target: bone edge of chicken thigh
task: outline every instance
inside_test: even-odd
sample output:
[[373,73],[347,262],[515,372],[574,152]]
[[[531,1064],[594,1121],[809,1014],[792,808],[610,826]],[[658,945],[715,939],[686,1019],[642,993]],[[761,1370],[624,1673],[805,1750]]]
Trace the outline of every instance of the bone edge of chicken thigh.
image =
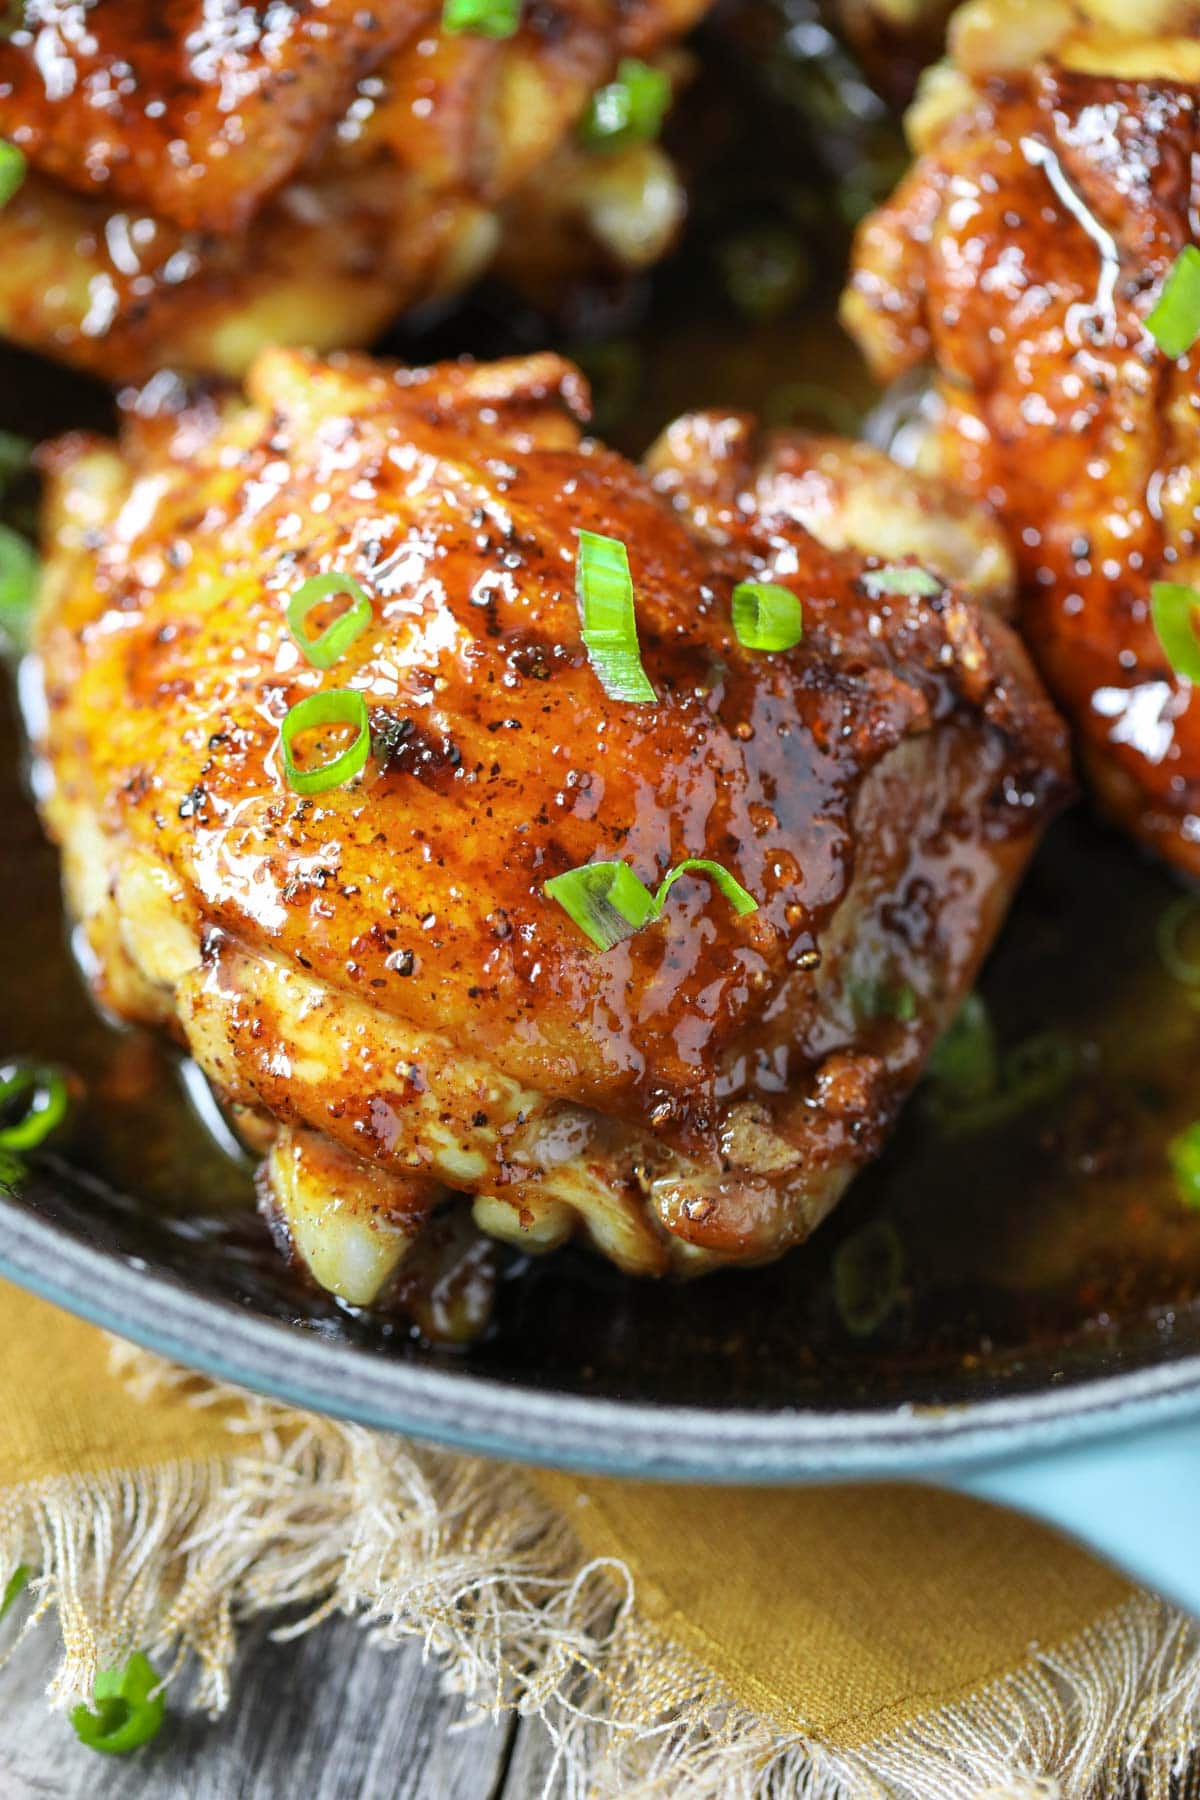
[[0,214],[0,335],[108,380],[137,385],[164,367],[240,379],[262,350],[298,342],[321,351],[368,343],[408,308],[450,300],[496,265],[509,284],[520,287],[523,268],[518,242],[533,240],[554,263],[556,281],[578,279],[592,265],[634,274],[660,259],[673,244],[686,211],[686,196],[672,160],[656,145],[635,145],[615,154],[591,153],[566,144],[551,155],[529,184],[493,206],[464,193],[424,194],[419,182],[353,172],[287,189],[256,223],[239,256],[225,242],[198,253],[172,236],[142,300],[121,302],[105,247],[108,219],[104,206],[32,174]]
[[[664,1147],[653,1135],[579,1106],[549,1101],[448,1042],[393,1019],[271,957],[215,932],[202,945],[181,928],[171,898],[178,881],[167,867],[100,840],[86,811],[52,794],[42,800],[63,848],[70,911],[82,921],[98,971],[101,994],[116,1014],[179,1029],[188,1050],[223,1099],[278,1127],[259,1180],[269,1211],[316,1282],[354,1305],[372,1305],[400,1265],[426,1213],[451,1191],[473,1191],[475,1221],[484,1231],[525,1251],[553,1250],[577,1232],[628,1274],[689,1275],[732,1262],[767,1262],[810,1234],[835,1205],[862,1162],[848,1158],[806,1168],[804,1104],[798,1105],[794,1129],[765,1119],[751,1100],[730,1107],[724,1129],[729,1165],[724,1174]],[[883,913],[921,861],[905,853],[902,867],[868,868],[849,888],[824,947],[823,1009],[846,1020],[849,996],[866,974]],[[920,844],[923,829],[935,833],[958,797],[952,773],[939,794],[936,742],[905,742],[866,778],[858,805],[864,821],[886,809],[897,845]],[[918,1030],[898,1026],[892,1067],[871,1071],[880,1091],[905,1074],[951,1015],[993,936],[1031,844],[998,847],[992,895],[971,897],[980,912],[976,943],[939,998],[942,970],[929,968],[931,991],[917,995]],[[395,1157],[384,1167],[357,1155],[353,1127],[330,1125],[330,1054],[344,1069],[354,1055],[357,1083],[386,1087],[390,1070],[409,1068],[418,1097],[407,1107]],[[678,1227],[733,1183],[745,1209],[770,1223],[737,1257],[688,1241]],[[498,1190],[485,1186],[499,1130],[506,1130],[504,1159],[527,1176]],[[873,1110],[860,1090],[853,1103]]]
[[[402,1258],[423,1213],[448,1190],[473,1189],[478,1223],[526,1249],[551,1247],[576,1228],[622,1267],[639,1273],[691,1273],[720,1262],[767,1260],[809,1233],[878,1144],[930,1041],[972,978],[1037,832],[967,846],[949,871],[968,885],[962,916],[945,934],[957,958],[924,966],[914,1025],[896,1025],[878,1054],[827,1058],[827,1145],[814,1130],[806,1096],[774,1118],[750,1101],[729,1106],[723,1131],[728,1169],[693,1161],[636,1126],[537,1094],[451,1044],[313,979],[294,966],[225,932],[185,928],[174,905],[180,876],[101,828],[98,798],[43,780],[42,807],[63,848],[68,901],[87,932],[102,997],[123,1016],[176,1027],[221,1094],[279,1131],[266,1167],[273,1206],[310,1271],[356,1305],[374,1302]],[[977,732],[965,729],[906,740],[867,776],[858,797],[861,861],[824,942],[815,1011],[829,1020],[830,1044],[855,1042],[852,985],[870,974],[874,940],[887,934],[880,917],[924,854],[961,801],[977,816],[983,789],[1005,766],[998,744],[990,770]],[[419,1074],[391,1151],[365,1171],[350,1120],[339,1128],[332,1100],[345,1093],[351,1047],[356,1058],[350,1084],[371,1080],[371,1068]],[[71,467],[71,531],[85,535],[99,529],[125,474],[117,451],[88,450]],[[718,1187],[727,1203],[731,1185],[748,1226],[732,1244],[714,1247],[697,1227]],[[826,444],[807,524],[816,525],[822,504],[830,537],[846,543],[851,531],[830,500],[846,490],[829,479],[837,448]],[[915,529],[925,533],[932,488],[909,476],[898,489],[892,465],[872,451],[886,505],[917,494]],[[488,1165],[504,1130],[504,1161],[523,1173],[497,1191]],[[969,533],[951,536],[965,574],[978,563],[978,547]],[[71,581],[70,561],[51,564],[44,606],[54,607],[54,581]],[[847,1152],[853,1115],[874,1121],[861,1142]],[[847,448],[850,469],[864,467],[862,452]]]

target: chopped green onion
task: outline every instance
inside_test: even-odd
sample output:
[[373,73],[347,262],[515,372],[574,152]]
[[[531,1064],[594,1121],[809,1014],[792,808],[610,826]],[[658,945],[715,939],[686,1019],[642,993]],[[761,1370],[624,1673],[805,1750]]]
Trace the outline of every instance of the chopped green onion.
[[8,1580],[0,1597],[0,1621],[7,1614],[28,1583],[30,1572],[28,1565],[20,1564],[14,1570]]
[[0,630],[19,648],[26,643],[30,616],[37,589],[39,562],[33,547],[17,532],[5,524],[0,524]]
[[889,1220],[876,1220],[851,1235],[838,1248],[833,1260],[833,1290],[838,1312],[848,1331],[855,1336],[868,1337],[882,1324],[901,1296],[904,1271],[904,1253],[899,1237]]
[[0,139],[0,207],[6,206],[19,189],[25,178],[27,167],[25,156],[16,145],[6,140]]
[[607,951],[656,917],[654,897],[632,870],[622,862],[597,862],[568,871],[545,882],[545,892],[562,906],[569,916],[600,950]]
[[942,593],[945,584],[923,568],[912,565],[889,564],[863,573],[862,580],[872,598],[890,595],[927,597]]
[[671,101],[672,91],[670,79],[663,71],[635,58],[624,58],[619,64],[615,79],[595,92],[577,130],[580,140],[589,148],[613,151],[656,138]]
[[722,865],[710,859],[688,858],[675,865],[664,878],[654,896],[655,916],[661,913],[671,887],[684,873],[695,872],[707,874],[739,917],[757,910],[758,903]]
[[1191,1209],[1200,1209],[1200,1122],[1195,1122],[1170,1140],[1167,1151],[1168,1158],[1178,1191],[1185,1205]]
[[776,653],[789,649],[799,642],[803,634],[802,604],[798,597],[786,587],[771,583],[741,582],[734,588],[732,598],[732,622],[737,639],[745,648]]
[[708,859],[685,859],[668,871],[654,894],[626,864],[619,862],[600,862],[584,865],[545,882],[545,893],[557,902],[600,950],[605,952],[661,916],[671,886],[686,872],[707,873],[739,916],[757,910],[758,903],[722,865]]
[[959,1103],[972,1103],[994,1092],[999,1078],[999,1064],[993,1027],[983,998],[974,993],[967,997],[954,1020],[937,1041],[929,1058],[927,1074],[947,1099]]
[[[372,609],[370,598],[350,576],[339,571],[308,578],[290,598],[287,610],[287,622],[293,638],[310,664],[324,671],[332,667],[371,623]],[[304,628],[306,619],[315,606],[336,595],[348,595],[351,603],[314,639],[309,637]]]
[[1179,359],[1190,351],[1200,336],[1200,249],[1189,244],[1180,253],[1166,279],[1159,300],[1146,321],[1147,329],[1168,358]]
[[165,1700],[158,1675],[142,1652],[134,1652],[122,1668],[110,1668],[99,1671],[94,1685],[93,1707],[83,1704],[76,1706],[70,1714],[71,1723],[80,1741],[89,1748],[109,1754],[126,1754],[144,1745],[157,1735],[165,1716]]
[[[370,727],[366,703],[361,693],[348,689],[331,689],[314,693],[292,706],[282,722],[280,735],[286,780],[291,788],[302,795],[318,793],[343,785],[360,773],[368,758],[370,747]],[[356,736],[349,746],[333,755],[327,762],[304,768],[297,767],[292,749],[299,734],[329,725],[352,725],[356,727]]]
[[9,1124],[0,1126],[0,1151],[16,1155],[37,1148],[62,1122],[68,1110],[69,1097],[66,1081],[57,1070],[37,1065],[11,1064],[0,1071],[0,1120],[10,1115],[17,1101],[25,1101],[22,1113]]
[[[1157,927],[1157,943],[1160,958],[1167,971],[1174,979],[1187,986],[1200,986],[1200,933],[1195,929],[1200,923],[1200,900],[1193,896],[1184,894],[1173,901],[1160,916]],[[1184,941],[1188,934],[1194,939],[1196,947],[1193,953],[1189,955]]]
[[917,996],[914,988],[906,982],[892,985],[876,979],[851,976],[847,982],[847,988],[856,1015],[863,1020],[890,1018],[902,1023],[908,1023],[915,1019],[917,1012]]
[[1151,589],[1151,617],[1160,646],[1176,675],[1193,682],[1200,682],[1200,646],[1195,627],[1195,611],[1200,605],[1200,591],[1188,585],[1155,581]]
[[521,13],[521,0],[444,0],[441,18],[442,29],[452,34],[468,34],[500,39],[512,37],[519,29]]
[[942,1087],[935,1078],[926,1096],[926,1108],[946,1135],[957,1136],[992,1130],[1028,1110],[1048,1103],[1069,1084],[1079,1069],[1077,1046],[1060,1033],[1050,1031],[1032,1036],[1000,1057],[993,1087],[973,1096]]
[[785,227],[768,223],[741,232],[719,244],[716,254],[728,298],[743,315],[752,321],[768,321],[779,317],[798,301],[810,283],[812,272],[809,259],[795,233]]
[[580,529],[576,569],[577,590],[582,618],[582,637],[597,676],[609,699],[643,703],[658,698],[642,666],[637,636],[633,586],[626,547],[621,540]]
[[33,441],[5,430],[0,430],[0,492],[10,486],[17,478],[25,473],[30,464],[34,448]]

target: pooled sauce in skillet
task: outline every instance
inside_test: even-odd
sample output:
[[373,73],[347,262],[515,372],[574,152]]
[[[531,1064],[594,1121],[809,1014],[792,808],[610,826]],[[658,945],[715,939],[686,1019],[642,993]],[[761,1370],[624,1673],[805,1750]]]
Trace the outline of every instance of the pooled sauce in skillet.
[[[1046,1378],[1048,1369],[1093,1362],[1098,1342],[1113,1362],[1140,1359],[1155,1342],[1191,1349],[1200,1336],[1200,1215],[1183,1205],[1166,1160],[1167,1141],[1200,1115],[1200,992],[1173,979],[1158,958],[1157,923],[1179,887],[1080,808],[1052,831],[982,983],[1003,1051],[1053,1027],[1076,1047],[1076,1073],[1052,1098],[976,1134],[947,1136],[918,1095],[887,1151],[808,1246],[773,1267],[681,1287],[633,1283],[584,1253],[562,1252],[541,1263],[503,1255],[492,1326],[468,1354],[479,1369],[552,1386],[714,1404],[877,1403],[900,1391],[936,1402]],[[886,187],[896,142],[861,90],[831,88],[828,59],[805,60],[820,38],[791,29],[792,54],[760,54],[752,15],[732,52],[743,64],[733,88],[701,79],[681,131],[702,147],[695,213],[685,245],[639,299],[594,295],[554,343],[583,362],[597,385],[599,431],[634,453],[678,410],[709,403],[754,407],[768,418],[849,430],[873,398],[857,358],[832,321],[849,222],[872,163]],[[55,859],[19,790],[17,741],[9,721],[4,739],[0,978],[7,1001],[4,1050],[63,1062],[86,1084],[71,1130],[41,1167],[29,1200],[129,1253],[185,1271],[196,1286],[415,1356],[446,1355],[411,1341],[408,1323],[361,1319],[306,1289],[282,1263],[255,1211],[248,1168],[227,1154],[193,1111],[172,1052],[147,1034],[110,1028],[93,1010],[65,944]],[[384,346],[402,357],[503,353],[545,343],[547,328],[509,303],[483,297],[467,312]],[[0,425],[30,434],[104,417],[98,391],[13,356]],[[823,136],[819,155],[794,102],[798,87]],[[420,1315],[431,1329],[454,1296],[441,1291]],[[719,38],[709,46],[726,75],[732,47]],[[454,1279],[469,1287],[483,1278],[468,1262]]]

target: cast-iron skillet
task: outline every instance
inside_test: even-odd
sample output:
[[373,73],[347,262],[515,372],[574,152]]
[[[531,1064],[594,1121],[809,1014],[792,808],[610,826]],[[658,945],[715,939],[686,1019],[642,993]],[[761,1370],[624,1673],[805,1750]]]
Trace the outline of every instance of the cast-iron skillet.
[[[573,1468],[714,1482],[782,1482],[915,1475],[956,1482],[1061,1517],[1153,1580],[1200,1605],[1200,1554],[1190,1530],[1200,1433],[1200,1227],[1172,1183],[1164,1147],[1194,1116],[1200,1021],[1191,990],[1161,966],[1156,929],[1177,895],[1168,878],[1080,810],[1054,828],[988,970],[983,987],[1003,1046],[1053,1031],[1073,1048],[1070,1078],[992,1130],[948,1136],[917,1095],[886,1154],[811,1243],[776,1267],[677,1287],[631,1283],[582,1253],[502,1261],[492,1329],[469,1350],[431,1345],[400,1322],[374,1323],[312,1293],[283,1265],[253,1207],[248,1174],[200,1126],[171,1055],[143,1034],[112,1029],[95,1014],[65,944],[54,861],[23,792],[11,720],[0,753],[0,982],[5,1001],[1,1054],[32,1054],[70,1067],[82,1090],[71,1131],[0,1206],[0,1274],[126,1337],[212,1374],[309,1408],[491,1454]],[[684,406],[730,402],[817,427],[850,427],[871,399],[862,370],[831,318],[851,214],[896,162],[895,132],[795,3],[781,33],[740,10],[751,43],[719,41],[720,81],[699,81],[681,151],[693,165],[698,202],[682,252],[639,294],[599,295],[555,326],[495,299],[392,344],[409,361],[468,349],[480,356],[553,342],[579,352],[596,379],[601,429],[632,452]],[[1,425],[33,436],[109,417],[101,392],[14,354],[0,367]]]

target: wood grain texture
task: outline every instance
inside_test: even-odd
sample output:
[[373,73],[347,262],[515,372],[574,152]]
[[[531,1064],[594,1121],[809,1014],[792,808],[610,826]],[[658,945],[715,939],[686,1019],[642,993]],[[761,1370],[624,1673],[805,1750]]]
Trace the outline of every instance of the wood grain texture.
[[65,1720],[48,1712],[43,1694],[53,1666],[53,1632],[45,1628],[0,1675],[0,1796],[5,1800],[286,1800],[519,1800],[533,1800],[544,1792],[546,1759],[539,1741],[513,1765],[514,1751],[524,1738],[544,1740],[544,1733],[509,1720],[464,1726],[462,1701],[441,1694],[437,1668],[423,1663],[417,1642],[384,1652],[349,1621],[337,1620],[292,1643],[274,1644],[264,1630],[247,1631],[233,1704],[217,1723],[185,1713],[172,1714],[156,1743],[129,1759],[107,1759],[80,1747]]

